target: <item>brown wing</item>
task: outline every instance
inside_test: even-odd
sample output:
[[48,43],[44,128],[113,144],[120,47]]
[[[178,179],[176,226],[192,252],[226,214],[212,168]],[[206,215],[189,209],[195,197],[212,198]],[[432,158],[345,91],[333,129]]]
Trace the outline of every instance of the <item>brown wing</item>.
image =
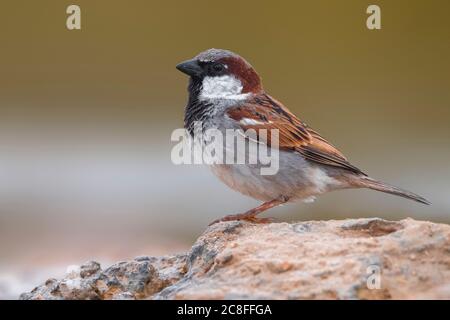
[[239,123],[243,130],[253,129],[258,133],[259,129],[268,129],[268,139],[267,143],[270,143],[270,129],[279,129],[279,148],[295,150],[304,156],[308,160],[322,164],[343,168],[352,172],[365,175],[362,171],[350,164],[342,153],[322,137],[315,131],[310,128],[293,114],[279,102],[267,95],[261,95],[239,106],[232,108],[227,111],[228,116]]

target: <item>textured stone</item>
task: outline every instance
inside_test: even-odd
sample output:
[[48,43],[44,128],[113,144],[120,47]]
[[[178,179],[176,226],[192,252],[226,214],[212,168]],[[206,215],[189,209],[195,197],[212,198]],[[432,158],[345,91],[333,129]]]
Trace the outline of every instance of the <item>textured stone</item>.
[[[392,299],[427,299],[431,298],[450,299],[450,226],[408,219],[396,222],[375,218],[337,221],[313,221],[290,224],[278,223],[259,225],[236,221],[216,224],[208,228],[187,253],[173,256],[161,257],[142,256],[130,261],[120,262],[102,270],[99,264],[91,261],[77,268],[73,267],[64,279],[50,279],[30,292],[21,295],[21,299]],[[378,282],[373,282],[373,270],[381,272]],[[379,289],[372,289],[375,283],[381,284]]]

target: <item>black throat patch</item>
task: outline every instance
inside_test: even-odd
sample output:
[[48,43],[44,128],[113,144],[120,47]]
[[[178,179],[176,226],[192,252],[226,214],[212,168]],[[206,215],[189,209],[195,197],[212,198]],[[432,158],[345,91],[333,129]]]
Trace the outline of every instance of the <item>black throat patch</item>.
[[199,96],[202,88],[202,79],[194,79],[190,78],[188,89],[189,95],[188,103],[185,108],[184,121],[184,126],[192,137],[194,134],[194,123],[198,121],[203,123],[207,121],[210,117],[214,107],[212,103],[207,102],[199,100]]

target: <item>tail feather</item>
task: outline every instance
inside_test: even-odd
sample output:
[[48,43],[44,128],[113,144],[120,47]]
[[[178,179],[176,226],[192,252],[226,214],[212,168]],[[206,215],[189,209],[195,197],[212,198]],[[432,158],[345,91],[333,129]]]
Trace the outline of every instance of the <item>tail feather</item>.
[[418,195],[408,191],[399,188],[376,180],[368,177],[362,176],[364,177],[360,177],[360,186],[387,193],[391,194],[416,201],[427,205],[431,205],[431,202],[424,198]]

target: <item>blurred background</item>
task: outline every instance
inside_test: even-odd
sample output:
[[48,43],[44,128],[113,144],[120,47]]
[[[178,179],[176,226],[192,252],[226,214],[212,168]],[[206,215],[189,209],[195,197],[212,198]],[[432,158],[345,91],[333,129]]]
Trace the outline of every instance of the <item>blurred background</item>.
[[[293,204],[272,210],[268,215],[283,221],[378,217],[397,220],[407,217],[450,223],[450,26],[448,1],[397,0],[393,1],[335,0],[285,1],[173,1],[3,0],[0,17],[0,298],[14,298],[50,277],[63,276],[67,266],[95,259],[104,265],[142,255],[162,255],[186,250],[212,220],[227,214],[241,212],[258,203],[229,189],[202,166],[175,166],[170,161],[171,131],[182,126],[188,79],[174,68],[177,63],[211,47],[231,49],[250,61],[263,78],[264,88],[344,152],[350,161],[375,177],[418,193],[428,198],[434,205],[425,206],[393,196],[365,190],[342,191],[325,195],[312,204]],[[382,14],[382,30],[372,32],[366,28],[366,9],[369,4],[379,4]],[[66,7],[74,3],[81,7],[82,31],[66,30]]]

